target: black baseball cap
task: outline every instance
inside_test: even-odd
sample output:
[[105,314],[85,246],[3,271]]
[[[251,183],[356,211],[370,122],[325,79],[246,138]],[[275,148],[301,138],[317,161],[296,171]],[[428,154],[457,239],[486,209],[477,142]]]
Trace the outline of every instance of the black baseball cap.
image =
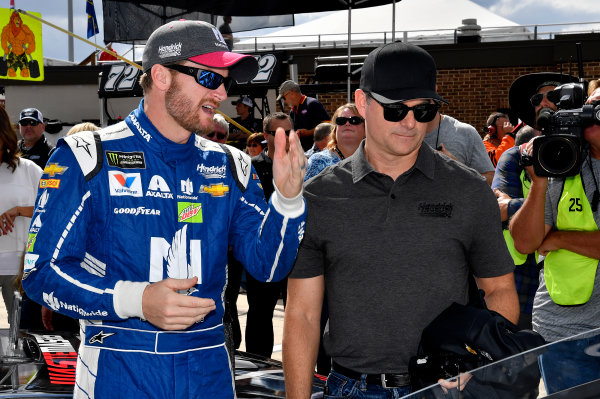
[[217,68],[228,68],[232,78],[239,82],[247,82],[254,78],[258,71],[258,62],[253,56],[228,51],[228,47],[218,29],[205,21],[179,20],[169,22],[156,29],[147,40],[143,53],[142,64],[144,73],[149,71],[153,65],[158,64],[163,65],[184,60],[188,60],[201,65]]
[[448,102],[436,93],[436,76],[437,72],[435,62],[429,53],[417,46],[400,42],[394,42],[377,48],[370,53],[365,60],[362,68],[359,88],[371,94],[377,101],[387,104],[422,98],[429,98],[446,103]]
[[530,126],[535,126],[535,110],[530,101],[531,96],[537,93],[542,87],[549,86],[557,86],[564,83],[571,83],[578,82],[579,79],[571,75],[552,72],[544,72],[542,73],[535,73],[519,76],[511,85],[509,91],[509,103],[510,107],[524,123]]

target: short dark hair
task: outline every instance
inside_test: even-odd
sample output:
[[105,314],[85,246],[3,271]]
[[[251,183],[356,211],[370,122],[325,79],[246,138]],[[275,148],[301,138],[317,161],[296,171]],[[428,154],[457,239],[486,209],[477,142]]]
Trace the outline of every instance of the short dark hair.
[[333,128],[332,124],[328,122],[324,122],[317,125],[314,130],[313,138],[314,142],[318,142],[324,140],[324,139],[329,137]]
[[292,120],[288,114],[281,112],[276,112],[269,114],[264,118],[263,123],[263,131],[265,132],[269,130],[270,130],[270,126],[271,122],[273,119],[280,120],[289,120],[293,127],[293,125]]

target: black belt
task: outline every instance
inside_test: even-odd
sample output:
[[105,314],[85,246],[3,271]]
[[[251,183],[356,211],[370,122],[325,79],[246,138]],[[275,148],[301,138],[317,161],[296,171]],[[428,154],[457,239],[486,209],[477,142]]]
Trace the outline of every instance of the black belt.
[[[405,387],[410,385],[410,377],[408,373],[397,374],[388,373],[384,374],[366,374],[366,380],[367,384],[382,386],[384,388],[398,388]],[[361,373],[351,370],[340,365],[335,362],[332,362],[332,369],[337,372],[345,376],[359,381],[364,373]]]

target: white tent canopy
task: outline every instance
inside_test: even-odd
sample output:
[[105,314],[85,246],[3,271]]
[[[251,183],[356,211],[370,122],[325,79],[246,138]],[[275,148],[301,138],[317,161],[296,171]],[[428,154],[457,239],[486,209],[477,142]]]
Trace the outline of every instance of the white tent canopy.
[[[469,0],[402,0],[395,3],[395,25],[396,35],[395,40],[404,39],[421,41],[425,39],[429,41],[437,39],[453,39],[455,30],[463,25],[463,19],[476,19],[478,25],[482,27],[482,41],[507,40],[507,36],[522,35],[530,33],[515,23],[492,12]],[[274,45],[281,48],[310,46],[317,44],[326,46],[335,41],[337,46],[347,45],[348,29],[348,10],[327,13],[323,16],[295,26],[278,30],[253,39],[240,38],[235,46],[236,50],[253,50],[256,45],[258,50],[269,49]],[[351,30],[353,46],[392,40],[392,27],[393,3],[382,6],[351,10]],[[245,32],[244,36],[256,36],[251,32]]]

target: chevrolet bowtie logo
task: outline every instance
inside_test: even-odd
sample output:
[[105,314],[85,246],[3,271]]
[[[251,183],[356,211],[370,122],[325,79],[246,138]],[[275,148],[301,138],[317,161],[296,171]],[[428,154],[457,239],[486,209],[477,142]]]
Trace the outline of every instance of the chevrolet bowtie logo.
[[224,183],[220,183],[218,184],[207,186],[202,186],[201,192],[210,194],[214,197],[221,197],[223,196],[229,192],[229,188],[228,186],[223,184]]
[[68,167],[62,166],[56,163],[51,163],[46,166],[43,171],[44,173],[50,175],[48,176],[53,177],[57,174],[61,175],[62,174],[68,169]]
[[103,344],[103,340],[108,337],[113,335],[116,333],[104,333],[102,329],[98,334],[96,334],[90,338],[89,343],[90,344],[97,342],[101,344]]

